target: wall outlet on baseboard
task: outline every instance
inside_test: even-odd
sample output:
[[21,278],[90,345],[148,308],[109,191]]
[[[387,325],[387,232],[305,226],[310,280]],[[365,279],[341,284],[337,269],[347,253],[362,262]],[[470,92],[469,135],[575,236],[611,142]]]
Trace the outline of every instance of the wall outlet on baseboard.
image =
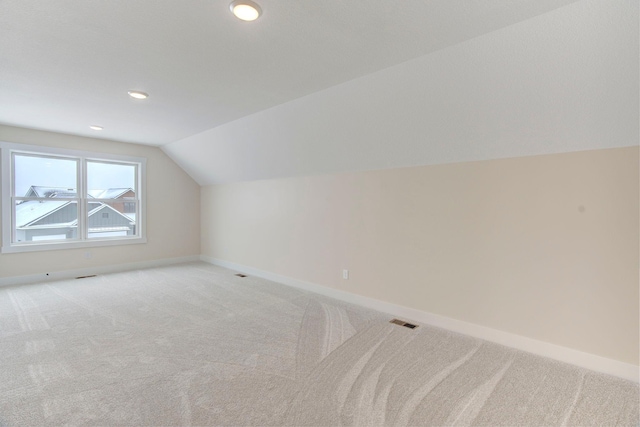
[[346,280],[349,279],[349,270],[347,269],[343,269],[342,272],[342,278]]

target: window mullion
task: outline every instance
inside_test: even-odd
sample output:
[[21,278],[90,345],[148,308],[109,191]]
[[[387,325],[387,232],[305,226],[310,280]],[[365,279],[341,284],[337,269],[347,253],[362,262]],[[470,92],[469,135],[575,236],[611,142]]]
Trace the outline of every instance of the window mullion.
[[[12,243],[16,242],[16,225],[15,227],[16,221],[16,197],[12,194],[10,199],[11,201],[10,207],[11,211],[11,215],[10,222],[11,220],[10,238],[10,242]],[[13,193],[13,188],[12,191]]]
[[11,211],[10,216],[10,243],[16,242],[16,205],[15,182],[15,156],[13,152],[10,152],[10,168],[9,172],[10,180],[10,198],[11,202],[10,207]]
[[88,221],[86,217],[87,213],[86,198],[87,189],[86,166],[86,159],[80,157],[78,160],[78,229],[78,238],[83,241],[88,239],[87,223]]

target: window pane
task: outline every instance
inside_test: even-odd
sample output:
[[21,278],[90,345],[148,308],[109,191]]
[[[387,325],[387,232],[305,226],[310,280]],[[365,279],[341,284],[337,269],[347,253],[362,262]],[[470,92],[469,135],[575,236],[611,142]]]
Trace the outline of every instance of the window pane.
[[[119,237],[136,236],[136,202],[124,201],[117,201],[106,203],[90,202],[88,204],[88,238]],[[133,213],[127,213],[126,210],[133,210]]]
[[16,201],[14,214],[15,222],[15,242],[21,243],[26,242],[48,240],[68,240],[77,238],[77,229],[78,205],[76,201],[60,200],[25,200],[27,201]]
[[14,175],[14,195],[20,197],[49,197],[54,198],[73,197],[77,197],[77,161],[71,159],[51,157],[42,157],[17,154],[14,157],[15,172]]
[[0,205],[8,208],[0,221],[1,252],[25,252],[56,249],[137,243],[144,242],[144,227],[139,226],[145,220],[142,208],[146,159],[141,158],[44,147],[38,149],[23,145],[0,142],[0,160],[3,166],[0,171],[3,184],[7,184],[7,192],[0,191]]
[[87,173],[88,193],[90,197],[101,199],[136,199],[136,165],[95,162],[87,162]]

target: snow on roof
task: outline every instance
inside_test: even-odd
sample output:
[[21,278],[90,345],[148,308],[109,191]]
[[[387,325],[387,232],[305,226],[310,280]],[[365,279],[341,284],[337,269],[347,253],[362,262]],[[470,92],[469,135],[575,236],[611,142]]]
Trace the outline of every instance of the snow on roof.
[[113,227],[107,227],[89,228],[88,231],[91,232],[102,232],[123,231],[129,231],[131,227],[125,226],[117,226]]
[[[56,198],[56,197],[63,198],[68,198],[77,197],[77,192],[75,188],[57,187],[31,186],[25,197]],[[88,196],[97,199],[115,199],[130,191],[134,192],[132,188],[109,188],[107,189],[96,189],[87,191]]]
[[34,221],[43,217],[71,202],[64,200],[54,200],[40,201],[34,200],[36,201],[27,201],[16,205],[16,227],[23,227]]
[[88,190],[88,194],[94,198],[99,199],[115,199],[130,191],[134,192],[132,188],[111,188],[103,190],[98,189],[94,190]]
[[[27,226],[31,223],[48,215],[61,208],[72,201],[66,200],[55,200],[58,197],[77,197],[77,193],[72,189],[57,187],[32,186],[25,196],[29,197],[52,198],[53,200],[28,200],[16,205],[16,227],[18,228]],[[89,190],[89,197],[104,199],[114,199],[124,194],[129,191],[134,191],[130,188],[111,188],[106,190]],[[106,207],[120,215],[135,222],[135,214],[125,215],[117,211],[110,206],[101,203],[89,211],[88,216],[90,216],[102,209]],[[93,205],[100,202],[90,203]],[[76,223],[76,220],[69,224]]]
[[[48,215],[70,203],[76,203],[71,201],[59,200],[52,200],[40,201],[37,200],[33,201],[27,201],[16,205],[16,228],[20,228],[25,227],[34,222]],[[135,214],[126,215],[119,212],[110,206],[102,203],[98,204],[100,205],[87,212],[89,217],[100,211],[106,209],[135,223]],[[77,218],[72,221],[65,223],[46,224],[33,228],[48,228],[64,226],[77,226]]]
[[101,203],[100,206],[97,207],[89,211],[87,216],[89,217],[102,210],[107,209],[111,211],[116,214],[121,216],[128,220],[131,220],[131,218],[125,214],[123,214],[107,204],[105,204]]
[[77,197],[77,192],[75,188],[57,187],[31,186],[26,195],[24,196],[29,197],[53,198],[58,197]]

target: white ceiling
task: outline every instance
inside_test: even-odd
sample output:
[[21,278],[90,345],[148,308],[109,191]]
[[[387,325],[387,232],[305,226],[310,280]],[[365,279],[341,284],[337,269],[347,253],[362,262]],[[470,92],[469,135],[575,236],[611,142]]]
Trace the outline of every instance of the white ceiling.
[[[635,0],[583,0],[507,27],[250,115],[161,147],[201,185],[225,182],[403,167],[557,153],[638,145],[640,136],[639,85],[639,2]],[[509,3],[495,0],[493,4]]]
[[[304,96],[549,12],[577,0],[406,0],[401,2],[378,0],[257,0],[265,13],[257,22],[241,22],[228,13],[229,0],[55,0],[0,0],[0,123],[17,126],[152,145],[167,144]],[[151,97],[143,102],[131,100],[127,95],[129,88],[147,91]],[[96,133],[87,127],[93,124],[105,126],[104,132]],[[626,0],[604,0],[614,4]]]

